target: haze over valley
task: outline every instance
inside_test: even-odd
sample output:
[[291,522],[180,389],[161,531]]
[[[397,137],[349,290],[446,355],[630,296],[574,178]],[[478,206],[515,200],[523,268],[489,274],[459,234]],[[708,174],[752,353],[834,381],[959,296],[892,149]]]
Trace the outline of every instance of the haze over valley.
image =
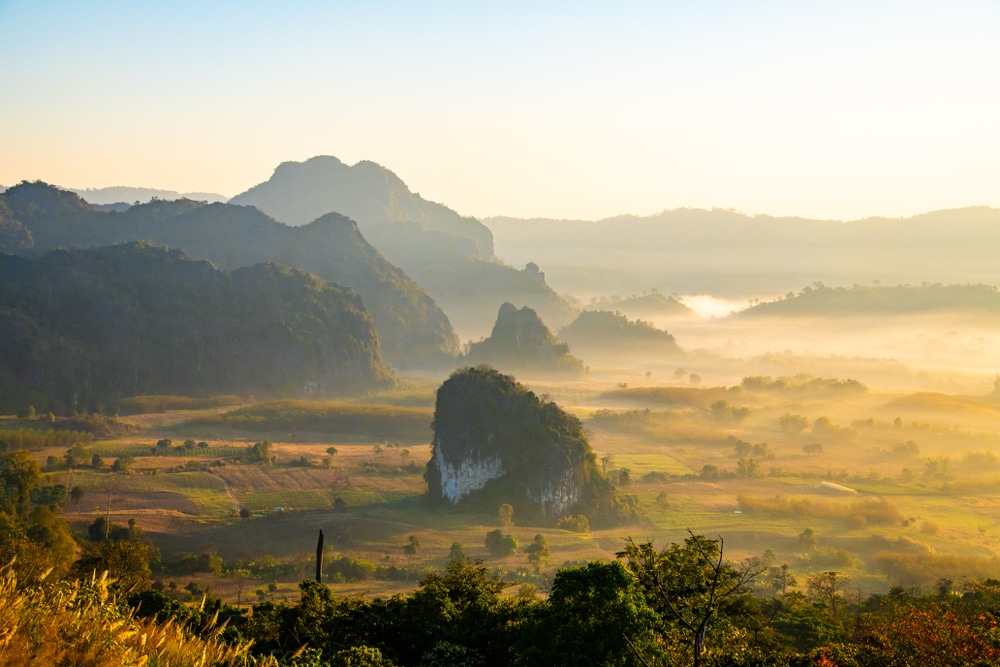
[[224,665],[238,667],[507,667],[530,666],[857,667],[1000,664],[1000,175],[999,8],[990,3],[677,3],[280,3],[31,3],[0,1],[0,55],[6,64],[0,186],[0,665]]

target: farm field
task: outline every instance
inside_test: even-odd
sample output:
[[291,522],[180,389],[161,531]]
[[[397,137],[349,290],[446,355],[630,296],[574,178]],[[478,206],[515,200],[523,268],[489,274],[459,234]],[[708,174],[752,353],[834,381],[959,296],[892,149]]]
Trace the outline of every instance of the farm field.
[[[429,457],[434,384],[393,394],[380,394],[370,403],[289,402],[233,405],[140,414],[119,418],[133,428],[124,435],[83,444],[103,465],[60,467],[66,444],[32,450],[50,482],[82,487],[83,497],[66,503],[66,517],[80,534],[100,515],[121,526],[133,520],[158,548],[163,566],[153,577],[181,586],[194,582],[228,598],[296,596],[296,581],[312,575],[317,534],[324,530],[328,576],[335,591],[344,595],[385,595],[412,589],[425,572],[446,565],[456,542],[468,558],[482,558],[515,586],[527,582],[543,590],[556,567],[613,557],[628,537],[663,545],[693,533],[723,538],[728,558],[758,556],[789,569],[800,582],[814,572],[834,570],[847,574],[858,592],[883,592],[893,585],[931,587],[937,579],[995,575],[1000,569],[1000,437],[994,429],[1000,403],[995,397],[877,391],[853,385],[790,387],[749,380],[726,387],[580,385],[547,384],[539,388],[582,420],[596,457],[619,494],[639,511],[628,523],[575,532],[547,523],[524,524],[514,506],[513,525],[502,525],[497,513],[428,504],[423,474]],[[484,543],[486,533],[499,528],[516,537],[522,548],[540,534],[546,538],[552,555],[540,575],[532,571],[522,550],[504,558],[491,558]],[[229,568],[178,573],[170,566],[190,554],[213,554]],[[254,459],[255,444],[269,442],[267,460]],[[415,553],[403,552],[412,535],[420,544]],[[112,472],[115,460],[128,460],[127,471]],[[248,579],[238,584],[233,571]]]

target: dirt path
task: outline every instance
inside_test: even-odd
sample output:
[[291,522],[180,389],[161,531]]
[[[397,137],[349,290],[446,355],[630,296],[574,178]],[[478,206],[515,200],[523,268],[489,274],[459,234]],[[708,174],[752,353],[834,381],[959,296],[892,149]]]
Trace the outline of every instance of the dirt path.
[[225,488],[227,493],[233,502],[234,508],[237,513],[242,509],[241,505],[228,481],[222,477],[214,473],[209,473],[211,474],[222,482]]

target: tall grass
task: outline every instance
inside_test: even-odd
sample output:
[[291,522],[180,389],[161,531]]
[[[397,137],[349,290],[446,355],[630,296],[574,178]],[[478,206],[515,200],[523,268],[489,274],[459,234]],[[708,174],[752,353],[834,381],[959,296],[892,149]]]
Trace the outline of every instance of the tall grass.
[[248,653],[249,645],[231,645],[221,640],[222,626],[207,632],[207,639],[193,637],[175,623],[138,619],[121,607],[109,592],[106,577],[93,577],[89,581],[46,583],[36,588],[19,589],[10,567],[0,569],[0,666],[49,665],[84,665],[96,667],[155,665],[228,666],[277,666],[273,658],[255,658]]

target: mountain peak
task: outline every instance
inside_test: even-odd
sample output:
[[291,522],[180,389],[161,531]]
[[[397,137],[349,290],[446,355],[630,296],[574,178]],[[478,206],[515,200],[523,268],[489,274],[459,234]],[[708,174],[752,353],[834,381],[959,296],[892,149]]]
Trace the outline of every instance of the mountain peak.
[[230,203],[253,205],[278,220],[294,226],[304,225],[328,213],[336,212],[356,220],[365,236],[369,236],[372,229],[400,222],[416,223],[423,231],[438,232],[474,241],[480,258],[489,259],[493,257],[493,234],[477,220],[464,217],[443,205],[428,201],[410,191],[405,182],[389,169],[372,161],[363,160],[350,167],[334,156],[317,156],[301,162],[285,162],[280,164],[270,179],[234,197]]

